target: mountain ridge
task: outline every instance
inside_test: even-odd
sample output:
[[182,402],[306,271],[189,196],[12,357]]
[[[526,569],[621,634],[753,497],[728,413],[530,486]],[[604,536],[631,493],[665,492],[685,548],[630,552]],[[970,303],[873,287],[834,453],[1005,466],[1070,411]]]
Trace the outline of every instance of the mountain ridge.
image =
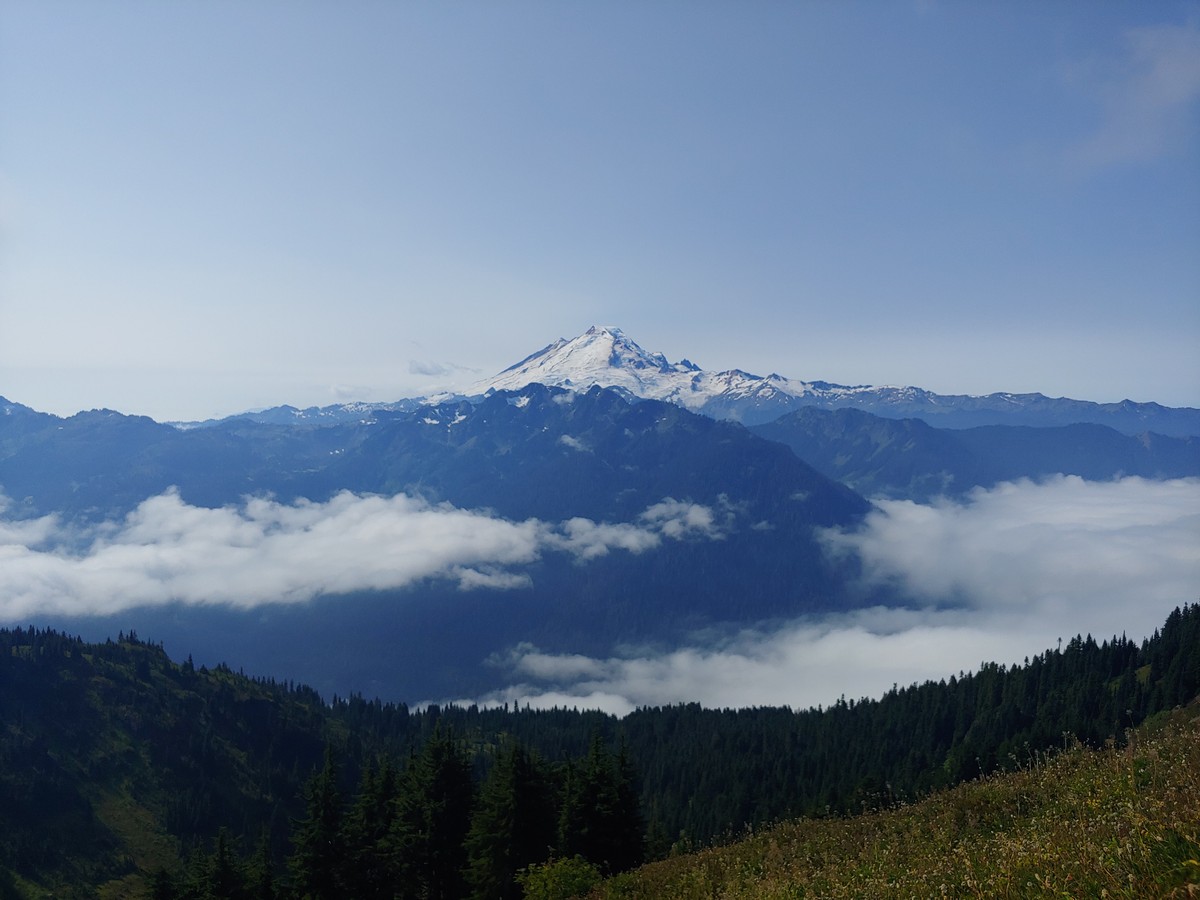
[[960,428],[991,424],[1062,425],[1089,422],[1107,425],[1130,435],[1153,430],[1173,437],[1200,434],[1200,410],[1127,400],[1108,403],[1048,397],[1042,394],[1000,392],[984,395],[942,395],[914,386],[843,385],[820,380],[804,381],[772,373],[763,377],[738,368],[717,372],[706,371],[687,359],[671,364],[663,354],[647,352],[615,326],[592,326],[573,340],[559,339],[491,378],[480,381],[465,389],[467,397],[500,389],[515,390],[535,381],[578,390],[596,385],[620,389],[637,398],[664,400],[714,418],[735,420],[747,425],[761,424],[806,405],[826,409],[856,408],[887,418],[917,418],[942,427]]
[[235,419],[264,423],[306,426],[370,421],[381,414],[418,409],[422,405],[468,400],[475,402],[494,391],[519,390],[534,382],[583,393],[596,386],[618,390],[630,401],[653,399],[668,402],[711,418],[735,421],[750,426],[760,425],[802,408],[857,409],[890,419],[917,418],[937,427],[959,429],[988,425],[1015,425],[1054,427],[1084,423],[1106,425],[1129,436],[1152,432],[1171,437],[1200,436],[1200,409],[1129,400],[1105,403],[1032,393],[995,392],[987,395],[941,394],[914,386],[848,384],[789,378],[775,372],[762,376],[737,368],[716,372],[705,370],[687,358],[671,363],[664,354],[645,350],[618,327],[593,325],[573,339],[559,338],[494,375],[457,390],[388,402],[356,402],[301,409],[287,405],[197,422],[170,422],[180,428],[209,427]]
[[1200,475],[1200,439],[1163,436],[1152,432],[1130,437],[1104,425],[1085,423],[1040,428],[1017,425],[985,425],[959,429],[939,429],[917,418],[890,419],[852,408],[829,410],[804,406],[773,421],[750,427],[751,432],[786,444],[800,457],[826,475],[868,496],[930,501],[939,496],[962,496],[973,489],[1026,478],[1037,480],[1057,474],[1075,475],[1091,481],[1107,481],[1126,476],[1163,480]]

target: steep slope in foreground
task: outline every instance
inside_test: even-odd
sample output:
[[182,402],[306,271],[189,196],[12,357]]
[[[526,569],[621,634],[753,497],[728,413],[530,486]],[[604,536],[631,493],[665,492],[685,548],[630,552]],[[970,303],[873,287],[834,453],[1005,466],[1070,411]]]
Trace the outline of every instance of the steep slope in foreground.
[[1143,725],[1125,748],[1083,749],[1030,757],[1024,770],[975,781],[932,796],[912,806],[867,812],[849,819],[802,820],[785,823],[728,846],[653,863],[602,884],[588,897],[667,900],[713,896],[727,900],[769,900],[773,898],[1068,897],[1146,898],[1196,896],[1200,887],[1200,708],[1197,703]]
[[613,387],[640,398],[664,400],[710,416],[751,425],[767,422],[800,407],[813,406],[823,409],[855,408],[888,418],[917,418],[942,427],[960,428],[992,424],[1058,426],[1082,422],[1103,424],[1129,435],[1148,431],[1177,436],[1200,435],[1200,410],[1167,408],[1155,403],[1097,403],[1036,394],[941,395],[915,387],[848,385],[791,379],[777,374],[760,376],[736,369],[720,372],[706,372],[687,359],[672,364],[660,353],[649,353],[615,327],[594,326],[570,341],[561,338],[493,377],[479,382],[464,390],[467,395],[483,394],[490,390],[517,390],[534,382],[584,391],[594,386]]
[[[1063,650],[1045,651],[1024,667],[983,666],[977,674],[890,691],[884,698],[797,712],[786,709],[705,710],[695,705],[642,709],[620,720],[596,712],[464,707],[414,709],[355,698],[326,702],[311,689],[246,678],[222,666],[211,670],[172,662],[160,648],[131,639],[94,645],[48,631],[0,631],[0,897],[95,897],[94,886],[109,885],[100,896],[146,896],[136,888],[159,866],[179,871],[190,848],[213,838],[223,826],[247,853],[265,829],[278,862],[286,854],[293,821],[305,807],[300,788],[330,746],[349,792],[358,781],[363,765],[383,753],[399,768],[439,730],[452,731],[483,772],[507,735],[554,764],[585,754],[595,734],[614,748],[623,743],[642,786],[642,810],[651,829],[650,853],[665,853],[670,841],[703,843],[789,817],[850,812],[894,798],[911,799],[996,769],[1039,762],[1071,732],[1093,747],[1200,692],[1200,604],[1174,611],[1147,642],[1072,640]],[[990,814],[982,803],[963,812],[961,820]],[[1032,794],[1024,799],[1026,811],[1043,800]]]

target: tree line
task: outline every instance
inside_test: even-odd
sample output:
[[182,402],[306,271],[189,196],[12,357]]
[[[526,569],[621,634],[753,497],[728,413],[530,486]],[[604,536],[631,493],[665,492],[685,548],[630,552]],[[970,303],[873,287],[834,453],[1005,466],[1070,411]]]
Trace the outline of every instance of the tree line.
[[276,872],[265,837],[247,859],[241,859],[227,829],[221,829],[209,848],[196,848],[180,873],[160,869],[152,876],[152,900],[340,900],[351,897],[361,900],[507,900],[524,896],[520,878],[529,869],[556,857],[585,862],[600,876],[637,867],[644,859],[644,832],[633,768],[623,745],[613,754],[596,734],[585,757],[552,766],[520,742],[507,738],[494,748],[490,769],[480,784],[475,781],[472,758],[463,742],[441,726],[403,768],[388,756],[367,764],[351,797],[342,790],[341,765],[331,747],[326,749],[323,764],[304,787],[304,814],[292,823],[289,854],[283,872]]
[[[99,645],[46,629],[0,629],[0,888],[7,873],[57,885],[91,884],[160,870],[154,886],[162,896],[195,896],[235,874],[247,896],[261,896],[267,882],[276,896],[323,896],[334,885],[345,896],[373,896],[371,885],[423,884],[421,896],[440,896],[430,884],[454,884],[459,896],[516,896],[514,872],[549,859],[580,859],[603,871],[721,840],[750,827],[792,817],[838,815],[909,799],[998,769],[1018,767],[1071,738],[1093,745],[1123,740],[1126,728],[1200,695],[1200,603],[1177,608],[1146,641],[1080,636],[1013,666],[985,663],[977,671],[892,690],[876,700],[839,700],[827,708],[711,710],[692,704],[640,709],[621,719],[593,711],[433,706],[417,709],[358,696],[326,700],[308,687],[170,660],[160,647],[129,634]],[[155,842],[111,826],[109,810],[115,801],[137,810]],[[322,868],[315,849],[330,845],[342,863]],[[327,844],[312,838],[322,820]]]

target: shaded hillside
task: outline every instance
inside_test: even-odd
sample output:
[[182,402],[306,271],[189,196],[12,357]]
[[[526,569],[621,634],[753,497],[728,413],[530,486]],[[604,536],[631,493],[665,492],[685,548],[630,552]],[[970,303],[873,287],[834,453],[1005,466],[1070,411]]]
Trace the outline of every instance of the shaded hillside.
[[[584,396],[533,384],[519,393],[498,393],[479,400],[405,411],[379,411],[362,422],[290,426],[233,418],[211,427],[185,430],[108,410],[94,410],[63,419],[9,404],[10,413],[0,417],[0,487],[29,514],[63,513],[101,520],[127,512],[139,502],[175,485],[186,502],[207,507],[235,503],[248,493],[322,500],[343,489],[388,494],[404,491],[465,507],[488,507],[508,517],[630,519],[664,497],[708,502],[725,493],[735,501],[801,511],[792,518],[810,525],[846,524],[867,509],[863,499],[738,428],[655,401],[631,404],[616,391],[595,389]],[[804,503],[785,503],[792,494],[804,494]]]
[[750,429],[757,434],[782,443],[827,476],[844,482],[865,495],[924,500],[940,495],[959,495],[973,488],[1026,477],[1035,479],[1057,473],[1076,475],[1089,480],[1108,480],[1122,475],[1161,479],[1200,475],[1200,439],[1147,433],[1133,437],[1099,424],[1078,424],[1041,428],[1023,426],[989,425],[956,430],[934,427],[918,419],[889,419],[854,409],[826,410],[808,407]]
[[1200,692],[1200,605],[1174,611],[1160,631],[1140,646],[1119,638],[1099,643],[1083,637],[1013,668],[987,664],[976,673],[891,691],[881,699],[838,703],[828,709],[793,712],[785,709],[705,710],[695,706],[643,709],[621,720],[598,713],[445,707],[421,710],[356,698],[326,702],[310,689],[172,662],[159,648],[131,639],[92,645],[50,631],[0,630],[0,866],[21,884],[57,885],[58,896],[89,896],[83,885],[124,884],[132,891],[159,867],[180,872],[190,847],[211,847],[221,828],[248,854],[264,832],[280,879],[305,805],[304,786],[318,769],[327,746],[336,762],[340,795],[349,799],[369,762],[385,757],[401,772],[441,728],[471,760],[477,786],[492,768],[498,744],[513,740],[554,767],[587,755],[597,739],[612,749],[622,744],[640,792],[650,854],[697,845],[793,815],[843,812],[920,797],[928,791],[1017,765],[1062,744],[1064,731],[1094,747]]
[[282,493],[295,474],[326,466],[333,452],[357,440],[354,426],[293,428],[233,420],[218,427],[186,431],[139,416],[129,416],[110,410],[91,410],[64,419],[20,407],[0,419],[0,488],[15,505],[10,511],[30,516],[55,513],[94,522],[123,516],[142,501],[175,486],[189,503],[211,507],[236,502],[245,494]]
[[[67,538],[87,542],[92,524],[117,521],[149,497],[176,485],[179,501],[191,507],[238,507],[247,495],[322,502],[344,491],[392,496],[402,491],[425,502],[486,511],[469,524],[487,526],[493,516],[542,528],[623,536],[637,530],[641,543],[604,545],[587,554],[545,540],[496,578],[494,569],[478,576],[488,587],[461,590],[458,579],[386,580],[374,591],[335,588],[307,603],[201,604],[154,603],[107,618],[57,618],[50,624],[97,638],[130,629],[153,634],[172,651],[305,681],[329,693],[362,692],[394,700],[478,696],[504,686],[507,673],[486,661],[530,641],[544,650],[608,655],[621,640],[681,642],[694,630],[846,608],[845,565],[826,556],[814,529],[855,524],[870,507],[860,495],[820,474],[785,448],[733,426],[654,401],[630,405],[617,392],[597,390],[582,396],[534,385],[517,394],[496,394],[478,402],[425,407],[415,412],[382,411],[359,424],[287,427],[238,419],[190,432],[110,412],[85,413],[64,420],[20,410],[0,420],[0,488],[14,500],[10,515],[56,514],[74,527]],[[701,515],[703,527],[672,531],[642,517],[656,509]],[[369,563],[386,572],[405,547],[380,537]]]
[[412,492],[466,507],[489,507],[508,517],[555,520],[577,515],[607,521],[627,521],[664,496],[714,504],[722,494],[733,504],[747,504],[753,516],[818,525],[844,524],[868,509],[861,498],[732,424],[716,421],[659,401],[627,402],[617,391],[596,388],[582,395],[534,384],[520,391],[493,394],[476,405],[467,402],[430,407],[407,417],[381,421],[368,438],[327,468],[328,486],[383,493]]

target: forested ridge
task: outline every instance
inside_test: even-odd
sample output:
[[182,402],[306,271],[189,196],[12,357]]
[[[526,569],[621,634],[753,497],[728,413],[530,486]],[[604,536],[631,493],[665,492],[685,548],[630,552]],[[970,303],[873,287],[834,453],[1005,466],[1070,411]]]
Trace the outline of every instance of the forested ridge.
[[[1200,693],[1200,604],[1179,608],[1146,642],[1079,637],[1012,667],[993,664],[934,683],[895,688],[877,700],[839,701],[829,708],[796,712],[785,709],[706,710],[694,705],[641,709],[620,720],[597,712],[436,706],[420,710],[358,697],[324,699],[307,687],[171,661],[159,647],[130,635],[93,645],[51,630],[0,630],[0,896],[132,896],[392,896],[401,881],[423,896],[520,896],[512,872],[550,857],[579,856],[604,872],[740,833],[747,827],[800,815],[835,816],[918,796],[998,769],[1017,768],[1069,739],[1098,746],[1159,711],[1185,703]],[[311,848],[331,845],[340,849],[324,862]],[[349,877],[370,881],[347,888]]]

